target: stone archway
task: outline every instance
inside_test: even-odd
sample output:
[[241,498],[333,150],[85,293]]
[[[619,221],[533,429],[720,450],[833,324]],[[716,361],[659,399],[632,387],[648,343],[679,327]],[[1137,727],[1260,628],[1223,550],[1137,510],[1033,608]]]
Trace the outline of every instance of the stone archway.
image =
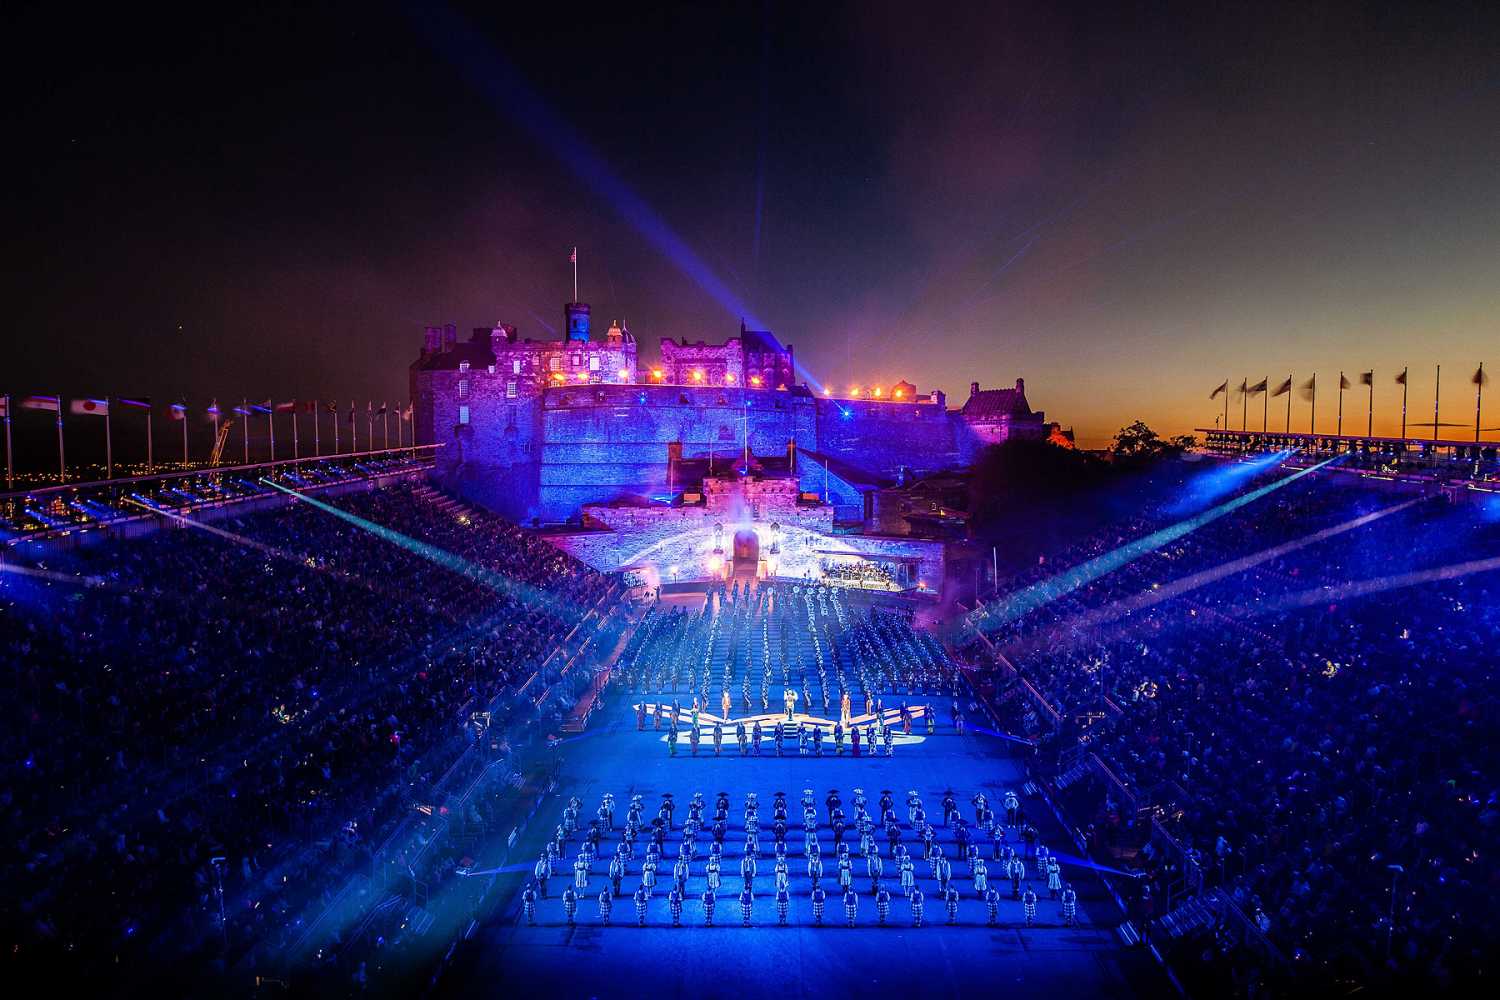
[[740,529],[735,532],[733,540],[733,574],[737,577],[754,577],[757,573],[760,556],[760,545],[757,533],[751,529]]

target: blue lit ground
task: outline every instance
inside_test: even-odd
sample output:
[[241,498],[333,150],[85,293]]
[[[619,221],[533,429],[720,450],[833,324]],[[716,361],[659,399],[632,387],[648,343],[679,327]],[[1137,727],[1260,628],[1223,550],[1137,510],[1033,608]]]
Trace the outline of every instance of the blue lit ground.
[[[857,929],[847,929],[837,892],[831,890],[823,928],[813,926],[798,826],[789,835],[793,901],[789,927],[776,926],[769,815],[773,792],[784,789],[796,820],[802,788],[814,788],[821,821],[828,788],[839,788],[850,816],[852,788],[864,787],[873,808],[882,788],[893,790],[904,826],[906,789],[919,789],[933,820],[941,820],[941,793],[950,786],[966,816],[972,793],[981,787],[997,803],[1007,788],[1022,788],[1018,762],[1007,756],[1005,742],[988,735],[957,736],[947,724],[922,745],[898,747],[895,758],[740,757],[736,751],[716,760],[710,751],[670,758],[657,732],[637,733],[626,693],[615,690],[608,711],[597,714],[588,733],[562,747],[562,782],[531,828],[526,856],[534,858],[544,834],[557,823],[568,795],[578,795],[590,814],[604,791],[613,790],[618,804],[616,838],[631,794],[640,793],[651,811],[667,790],[679,801],[679,827],[692,791],[731,794],[731,829],[714,928],[705,928],[697,896],[705,887],[706,834],[701,841],[681,928],[671,928],[666,899],[670,872],[657,885],[646,928],[636,927],[633,903],[626,897],[615,901],[612,927],[600,927],[595,896],[606,885],[600,863],[573,929],[564,920],[559,894],[566,883],[560,875],[550,881],[536,927],[526,926],[519,907],[520,875],[494,920],[479,929],[440,983],[443,996],[512,995],[523,989],[538,997],[721,997],[763,993],[825,997],[893,991],[901,997],[980,995],[1021,988],[1032,996],[1167,996],[1172,989],[1143,950],[1123,947],[1114,931],[1119,912],[1094,875],[1066,862],[1063,876],[1080,892],[1080,927],[1061,927],[1057,907],[1038,880],[1039,926],[1025,929],[1021,903],[1010,899],[1006,883],[998,927],[986,927],[986,908],[975,896],[964,864],[954,864],[955,885],[966,895],[959,908],[959,926],[945,926],[945,913],[917,844],[917,878],[928,898],[924,928],[912,929],[908,904],[894,885],[891,927],[879,928],[862,861],[855,857],[856,888],[862,893]],[[753,790],[760,794],[763,838],[753,928],[742,928],[737,901],[744,793]],[[1074,854],[1041,800],[1026,799],[1025,808],[1054,852]],[[623,889],[628,896],[638,884],[644,838]],[[825,863],[832,854],[831,833],[822,832]],[[836,866],[826,866],[825,888],[835,883]]]

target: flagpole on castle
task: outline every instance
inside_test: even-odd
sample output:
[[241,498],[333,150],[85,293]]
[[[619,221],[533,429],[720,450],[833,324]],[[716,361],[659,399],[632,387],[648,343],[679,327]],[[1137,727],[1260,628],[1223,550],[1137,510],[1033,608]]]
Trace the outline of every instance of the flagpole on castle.
[[1434,407],[1433,436],[1434,443],[1438,440],[1439,424],[1440,387],[1441,369],[1441,365],[1439,364],[1436,369]]
[[293,436],[294,460],[300,458],[299,445],[298,420],[298,414],[297,410],[298,402],[294,397],[292,410],[293,416]]
[[1224,408],[1223,427],[1225,431],[1229,430],[1228,415],[1229,400],[1228,385],[1228,378],[1225,379],[1224,386]]
[[1403,369],[1400,379],[1403,389],[1401,436],[1403,443],[1403,451],[1405,442],[1407,435],[1407,425],[1408,377],[1409,365]]
[[1338,386],[1338,401],[1337,410],[1336,437],[1342,437],[1342,399],[1345,383],[1345,378],[1344,373],[1340,370]]
[[319,428],[321,401],[316,399],[313,402],[312,414],[314,418],[314,435],[315,457],[321,457]]
[[1367,412],[1367,437],[1373,437],[1373,398],[1374,372],[1372,368],[1368,374],[1369,396],[1369,400]]
[[1263,433],[1266,433],[1268,429],[1268,405],[1269,401],[1268,380],[1268,376],[1263,382]]
[[57,398],[56,421],[58,436],[59,458],[59,469],[60,481],[66,482],[66,474],[63,417],[61,402],[62,398],[60,393]]
[[1291,414],[1293,390],[1292,388],[1293,380],[1293,374],[1289,373],[1287,384],[1288,388],[1287,393],[1286,433],[1290,435]]
[[573,297],[572,301],[577,302],[578,298],[577,256],[577,248],[575,244],[570,254],[570,261],[572,265],[573,275]]
[[1481,362],[1474,376],[1474,381],[1476,385],[1476,407],[1475,440],[1477,444],[1480,440],[1481,409],[1482,403],[1482,391],[1485,378],[1483,367],[1483,362]]
[[112,440],[110,406],[110,398],[105,396],[105,405],[106,453],[106,480],[112,479]]
[[11,399],[10,395],[5,395],[3,412],[6,444],[6,487],[8,491],[13,489],[13,466],[11,428]]

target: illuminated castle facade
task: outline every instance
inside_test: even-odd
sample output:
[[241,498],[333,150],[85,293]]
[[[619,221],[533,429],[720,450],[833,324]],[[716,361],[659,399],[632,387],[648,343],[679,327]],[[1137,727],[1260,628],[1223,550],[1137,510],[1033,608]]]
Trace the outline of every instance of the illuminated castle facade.
[[439,444],[437,478],[446,488],[525,523],[578,520],[591,505],[677,504],[688,494],[701,494],[701,481],[738,459],[740,474],[771,475],[763,457],[801,456],[776,475],[798,477],[801,492],[821,498],[841,521],[859,520],[874,491],[916,476],[965,465],[982,445],[1021,436],[1045,438],[1048,428],[1042,413],[1030,411],[1019,379],[1013,389],[981,390],[976,382],[962,408],[950,408],[942,391],[920,394],[910,382],[866,387],[837,395],[816,393],[797,379],[793,350],[769,332],[744,329],[720,344],[662,339],[656,361],[640,359],[636,340],[622,321],[613,322],[601,338],[591,335],[591,308],[583,302],[564,306],[565,334],[558,340],[521,339],[515,326],[500,322],[459,341],[454,326],[429,327],[409,375],[416,441]]

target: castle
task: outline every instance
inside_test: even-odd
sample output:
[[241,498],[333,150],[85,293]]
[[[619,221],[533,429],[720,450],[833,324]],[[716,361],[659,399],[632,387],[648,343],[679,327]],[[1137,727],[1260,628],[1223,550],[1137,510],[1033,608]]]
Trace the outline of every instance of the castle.
[[983,390],[974,382],[962,407],[951,408],[941,390],[920,394],[912,383],[815,391],[798,379],[793,350],[769,332],[746,330],[720,344],[662,339],[655,363],[643,364],[636,340],[622,321],[613,322],[600,340],[591,335],[591,306],[577,302],[565,304],[562,340],[522,339],[512,324],[477,329],[461,343],[454,325],[427,328],[420,355],[408,369],[417,443],[439,443],[437,478],[446,488],[524,523],[578,522],[599,506],[704,504],[705,481],[724,474],[797,480],[795,493],[827,506],[830,523],[868,520],[875,491],[967,463],[982,445],[1019,437],[1045,437],[1049,429],[1042,413],[1029,410],[1021,379],[1012,388]]

